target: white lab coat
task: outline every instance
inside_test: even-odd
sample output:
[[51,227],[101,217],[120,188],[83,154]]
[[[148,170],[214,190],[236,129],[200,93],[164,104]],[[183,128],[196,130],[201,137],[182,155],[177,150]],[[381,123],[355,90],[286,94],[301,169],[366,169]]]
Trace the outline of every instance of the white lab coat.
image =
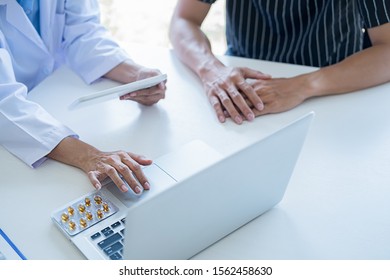
[[110,38],[107,32],[99,23],[99,9],[97,0],[40,0],[40,36],[37,32],[16,0],[0,0],[0,144],[29,165],[33,167],[37,166],[44,160],[46,155],[65,137],[75,135],[73,131],[57,121],[40,106],[25,99],[29,91],[62,64],[66,63],[88,83],[91,83],[128,58],[127,54]]

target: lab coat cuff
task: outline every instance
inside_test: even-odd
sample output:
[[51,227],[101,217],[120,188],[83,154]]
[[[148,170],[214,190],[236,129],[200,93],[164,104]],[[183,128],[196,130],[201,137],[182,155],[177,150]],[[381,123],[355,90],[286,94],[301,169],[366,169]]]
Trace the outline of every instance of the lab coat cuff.
[[99,66],[95,67],[94,67],[83,73],[80,73],[80,75],[84,81],[88,84],[90,84],[102,77],[111,70],[123,62],[130,59],[128,55],[124,51],[120,50],[117,50],[115,54],[113,55],[108,56],[104,58],[99,58],[100,62]]

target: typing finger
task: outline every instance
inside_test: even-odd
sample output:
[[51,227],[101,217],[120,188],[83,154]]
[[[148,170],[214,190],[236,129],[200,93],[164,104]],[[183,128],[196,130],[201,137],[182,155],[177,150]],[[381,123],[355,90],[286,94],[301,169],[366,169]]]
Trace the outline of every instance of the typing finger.
[[129,156],[122,159],[123,163],[125,163],[127,167],[131,170],[132,176],[130,179],[134,176],[144,189],[148,190],[150,189],[150,185],[148,180],[144,173],[143,172],[141,167],[140,164],[133,160],[129,154]]

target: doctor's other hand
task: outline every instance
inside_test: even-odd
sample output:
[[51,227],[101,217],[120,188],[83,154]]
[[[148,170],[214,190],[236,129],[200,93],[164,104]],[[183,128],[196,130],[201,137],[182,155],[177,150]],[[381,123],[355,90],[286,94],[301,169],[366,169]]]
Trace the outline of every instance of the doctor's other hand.
[[164,81],[155,86],[141,90],[129,93],[124,95],[120,97],[120,100],[129,100],[134,101],[146,106],[150,106],[165,98],[166,86],[166,81]]
[[[154,69],[145,67],[134,62],[130,60],[126,60],[115,67],[103,76],[110,79],[124,84],[163,74],[157,69]],[[145,89],[129,93],[124,95],[119,98],[122,100],[131,100],[139,103],[143,105],[150,106],[165,98],[166,86],[166,81],[164,81],[155,86]]]
[[136,194],[142,193],[142,190],[150,190],[150,185],[142,170],[141,165],[150,165],[153,160],[147,159],[140,155],[123,151],[103,152],[88,144],[76,138],[71,137],[67,137],[60,142],[47,156],[53,159],[79,168],[85,172],[93,186],[98,190],[102,187],[101,182],[108,177],[109,177],[122,192],[127,192],[128,190],[125,181]]
[[[131,100],[139,103],[143,105],[150,106],[156,103],[160,100],[165,98],[166,86],[166,81],[164,81],[155,86],[141,90],[129,93],[120,97],[121,100]],[[156,69],[143,68],[139,72],[136,80],[140,80],[159,75],[161,75],[160,71]]]

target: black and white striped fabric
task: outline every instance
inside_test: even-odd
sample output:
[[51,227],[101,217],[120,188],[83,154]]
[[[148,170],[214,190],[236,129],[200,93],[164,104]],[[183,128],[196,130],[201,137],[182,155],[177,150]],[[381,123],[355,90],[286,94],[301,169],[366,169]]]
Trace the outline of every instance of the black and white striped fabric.
[[[226,0],[226,33],[228,45],[227,54],[237,56],[320,67],[330,65],[338,62],[350,55],[361,50],[367,43],[363,30],[390,22],[390,0]],[[211,4],[218,0],[199,0]]]

